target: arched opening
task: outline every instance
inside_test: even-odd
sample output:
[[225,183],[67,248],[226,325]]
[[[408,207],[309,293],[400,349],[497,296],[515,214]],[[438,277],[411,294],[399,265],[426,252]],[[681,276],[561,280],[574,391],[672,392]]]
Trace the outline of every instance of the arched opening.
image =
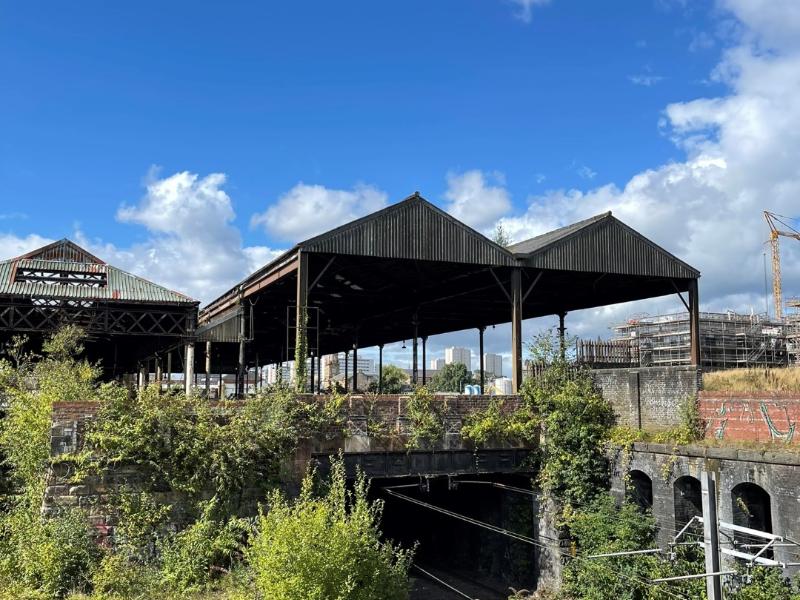
[[644,472],[637,470],[632,470],[629,474],[628,482],[626,486],[626,499],[640,506],[643,510],[652,508],[653,498],[653,488],[651,478]]
[[[691,476],[684,476],[677,478],[673,485],[674,499],[674,507],[675,529],[679,531],[696,516],[702,517],[703,513],[702,506],[702,499],[701,484],[699,480]],[[702,529],[702,525],[698,524],[698,529]]]
[[[734,524],[765,532],[772,533],[770,494],[755,483],[740,483],[731,490],[732,500],[732,511]],[[763,539],[736,532],[733,538],[737,543],[750,544],[767,543]],[[766,557],[771,557],[772,552],[768,552]]]

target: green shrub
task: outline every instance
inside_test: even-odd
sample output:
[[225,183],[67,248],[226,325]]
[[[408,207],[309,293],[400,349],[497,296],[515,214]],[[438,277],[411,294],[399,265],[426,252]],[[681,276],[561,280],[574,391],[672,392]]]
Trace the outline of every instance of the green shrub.
[[13,506],[11,511],[0,517],[0,588],[15,586],[48,598],[62,597],[72,591],[84,591],[90,588],[91,573],[99,560],[100,552],[84,513],[78,509],[66,510],[53,517],[44,517],[39,514],[39,505],[26,502]]
[[407,598],[408,590],[407,574],[413,555],[381,540],[378,526],[382,511],[382,502],[369,502],[366,479],[360,474],[352,492],[347,492],[344,467],[341,461],[334,461],[328,491],[321,496],[313,496],[311,475],[305,478],[300,498],[290,502],[276,491],[269,497],[269,511],[259,518],[259,531],[247,553],[254,573],[256,587],[265,600],[401,600]]
[[407,402],[406,415],[409,421],[409,430],[406,445],[409,449],[417,448],[438,443],[443,439],[444,431],[444,416],[447,408],[446,400],[436,398],[427,387],[418,387]]
[[501,399],[492,399],[486,409],[470,413],[462,426],[461,433],[464,439],[470,441],[479,447],[485,447],[491,443],[533,443],[538,439],[539,429],[539,420],[529,405],[525,404],[514,410],[508,410],[505,405],[505,401]]
[[230,572],[236,560],[241,557],[244,547],[244,541],[251,528],[243,519],[217,520],[212,517],[216,507],[213,501],[207,504],[200,518],[186,528],[167,540],[161,551],[162,568],[161,573],[163,582],[172,589],[183,591],[204,588],[223,574]]

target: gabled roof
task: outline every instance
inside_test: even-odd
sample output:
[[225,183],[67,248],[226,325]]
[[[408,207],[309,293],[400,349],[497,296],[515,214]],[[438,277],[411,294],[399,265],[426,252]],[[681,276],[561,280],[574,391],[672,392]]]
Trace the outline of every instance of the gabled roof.
[[548,269],[566,270],[675,278],[694,279],[700,276],[699,271],[690,266],[617,219],[610,211],[510,246],[509,250],[527,266]]
[[406,259],[440,261],[499,266],[510,266],[516,264],[511,253],[482,234],[456,219],[415,193],[402,201],[300,243],[298,247],[304,251]]
[[196,304],[197,302],[189,297],[107,264],[70,240],[63,239],[18,257],[0,262],[0,296],[9,296],[42,299],[77,300],[94,300],[166,304]]
[[96,264],[107,264],[67,238],[64,238],[29,252],[17,258],[24,259],[55,260],[57,261]]

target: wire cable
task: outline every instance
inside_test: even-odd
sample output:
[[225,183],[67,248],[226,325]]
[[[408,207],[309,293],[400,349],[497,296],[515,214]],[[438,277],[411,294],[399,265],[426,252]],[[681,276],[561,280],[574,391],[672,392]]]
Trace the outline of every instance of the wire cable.
[[464,598],[468,600],[479,600],[459,590],[445,581],[439,578],[421,567],[418,564],[414,563],[411,565],[426,576],[443,586]]

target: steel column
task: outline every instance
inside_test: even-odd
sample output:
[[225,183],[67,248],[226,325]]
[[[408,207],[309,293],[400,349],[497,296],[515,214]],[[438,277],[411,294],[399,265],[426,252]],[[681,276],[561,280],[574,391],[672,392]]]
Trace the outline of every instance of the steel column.
[[484,338],[485,326],[481,326],[478,328],[479,334],[479,361],[480,383],[481,394],[485,394],[485,369],[484,346]]
[[522,350],[522,293],[521,270],[516,267],[511,274],[511,298],[512,302],[511,319],[512,330],[511,334],[512,342],[512,391],[515,395],[520,392],[522,384],[523,373]]
[[566,359],[565,358],[566,350],[566,335],[565,320],[566,312],[562,312],[558,314],[559,320],[559,355],[562,360]]
[[378,347],[379,349],[379,358],[378,373],[379,377],[378,384],[378,393],[381,394],[383,393],[383,349],[384,345],[380,343]]
[[211,361],[211,342],[207,341],[205,345],[205,383],[206,397],[210,399],[210,383]]
[[426,354],[427,336],[423,336],[422,339],[422,386],[426,385],[426,377],[427,361]]
[[354,393],[358,392],[358,343],[356,339],[353,344],[353,391]]
[[[298,252],[297,282],[296,295],[296,333],[294,370],[295,368],[295,385],[300,392],[305,392],[305,377],[302,382],[299,376],[305,369],[305,362],[306,356],[298,356],[298,352],[301,347],[307,348],[307,317],[306,313],[307,307],[308,283],[309,260],[307,254],[302,252]],[[301,360],[303,363],[302,367],[300,364]]]
[[184,366],[185,390],[187,396],[192,394],[193,390],[194,370],[194,341],[191,341],[186,344],[185,351],[185,368]]
[[690,363],[697,368],[702,367],[700,347],[699,301],[698,282],[696,279],[689,280],[689,304],[690,336]]

